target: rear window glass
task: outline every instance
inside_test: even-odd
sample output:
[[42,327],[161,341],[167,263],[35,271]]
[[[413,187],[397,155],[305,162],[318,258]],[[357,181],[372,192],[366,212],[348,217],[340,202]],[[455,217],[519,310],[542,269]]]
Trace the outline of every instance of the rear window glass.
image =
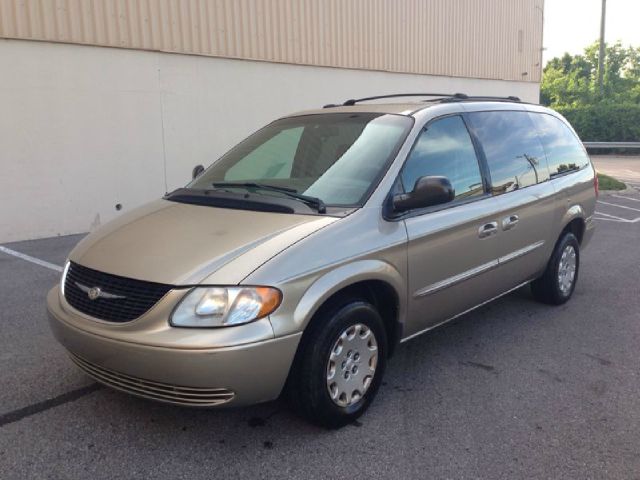
[[539,113],[531,113],[529,114],[537,129],[546,154],[551,177],[573,171],[579,170],[589,164],[589,159],[581,143],[576,136],[565,123],[552,115]]
[[481,144],[485,154],[490,172],[492,187],[492,194],[497,195],[523,188],[545,181],[549,178],[544,151],[536,133],[534,125],[527,112],[521,111],[494,111],[490,112],[474,112],[469,114],[473,129]]

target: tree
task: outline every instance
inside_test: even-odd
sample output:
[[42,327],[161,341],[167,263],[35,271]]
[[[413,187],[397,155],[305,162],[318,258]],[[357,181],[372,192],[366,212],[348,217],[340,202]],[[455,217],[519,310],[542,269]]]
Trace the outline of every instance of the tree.
[[595,42],[584,50],[584,54],[574,55],[566,54],[561,57],[557,57],[549,61],[544,69],[541,87],[541,103],[554,107],[577,107],[598,104],[603,102],[613,104],[640,104],[640,47],[623,47],[620,41],[606,47],[604,79],[604,92],[602,96],[599,92],[597,82],[597,77],[599,42]]

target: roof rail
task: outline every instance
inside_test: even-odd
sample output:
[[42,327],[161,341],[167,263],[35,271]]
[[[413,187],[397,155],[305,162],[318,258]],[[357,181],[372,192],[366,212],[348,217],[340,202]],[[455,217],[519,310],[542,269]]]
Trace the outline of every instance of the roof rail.
[[513,102],[521,102],[520,98],[516,96],[509,96],[505,97],[495,96],[472,96],[462,93],[447,94],[443,93],[400,93],[396,94],[391,94],[367,97],[356,99],[349,99],[341,104],[328,104],[323,106],[323,108],[332,108],[340,106],[352,106],[358,103],[374,100],[391,98],[414,97],[440,97],[433,100],[424,100],[427,101],[438,101],[444,103],[450,102],[471,101],[490,101]]
[[399,94],[391,94],[360,98],[361,99],[351,99],[347,100],[341,104],[332,104],[324,105],[323,109],[324,108],[331,108],[339,106],[352,106],[356,104],[361,102],[374,100],[391,98],[412,97],[438,97],[449,98],[458,95],[465,95],[463,94],[421,93],[401,93]]
[[441,100],[444,103],[448,102],[465,101],[492,101],[515,102],[521,102],[520,98],[516,96],[509,96],[505,97],[497,96],[470,96],[465,94],[457,93],[448,98],[445,98]]

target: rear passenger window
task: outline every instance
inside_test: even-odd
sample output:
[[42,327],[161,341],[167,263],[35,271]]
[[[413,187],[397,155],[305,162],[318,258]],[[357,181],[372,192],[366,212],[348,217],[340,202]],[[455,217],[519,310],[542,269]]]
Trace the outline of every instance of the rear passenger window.
[[497,195],[523,188],[548,180],[549,176],[545,160],[545,155],[534,125],[527,112],[521,111],[495,111],[491,112],[476,112],[468,114],[472,121],[472,127],[482,146],[488,163],[492,184],[492,194]]
[[478,162],[473,144],[464,122],[460,116],[452,116],[433,121],[420,135],[402,170],[401,176],[405,191],[412,191],[417,179],[423,176],[444,176],[448,178],[455,190],[455,198],[459,199],[483,194],[483,184]]
[[589,164],[589,159],[581,143],[576,136],[565,123],[552,115],[540,113],[529,113],[530,116],[536,126],[538,133],[546,154],[551,177],[571,171],[578,170]]

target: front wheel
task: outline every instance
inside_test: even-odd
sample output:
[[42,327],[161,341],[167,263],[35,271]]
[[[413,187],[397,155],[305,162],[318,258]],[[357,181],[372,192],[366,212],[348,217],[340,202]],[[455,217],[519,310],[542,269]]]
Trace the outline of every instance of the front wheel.
[[313,319],[304,336],[292,370],[288,394],[297,411],[313,423],[329,428],[338,428],[354,421],[367,409],[378,390],[386,363],[387,339],[383,321],[376,309],[370,303],[360,300],[350,300],[337,303]]
[[579,244],[575,236],[571,233],[565,233],[558,242],[550,260],[543,275],[531,284],[532,292],[535,299],[541,302],[553,305],[559,305],[568,301],[573,293],[578,277],[580,258]]

